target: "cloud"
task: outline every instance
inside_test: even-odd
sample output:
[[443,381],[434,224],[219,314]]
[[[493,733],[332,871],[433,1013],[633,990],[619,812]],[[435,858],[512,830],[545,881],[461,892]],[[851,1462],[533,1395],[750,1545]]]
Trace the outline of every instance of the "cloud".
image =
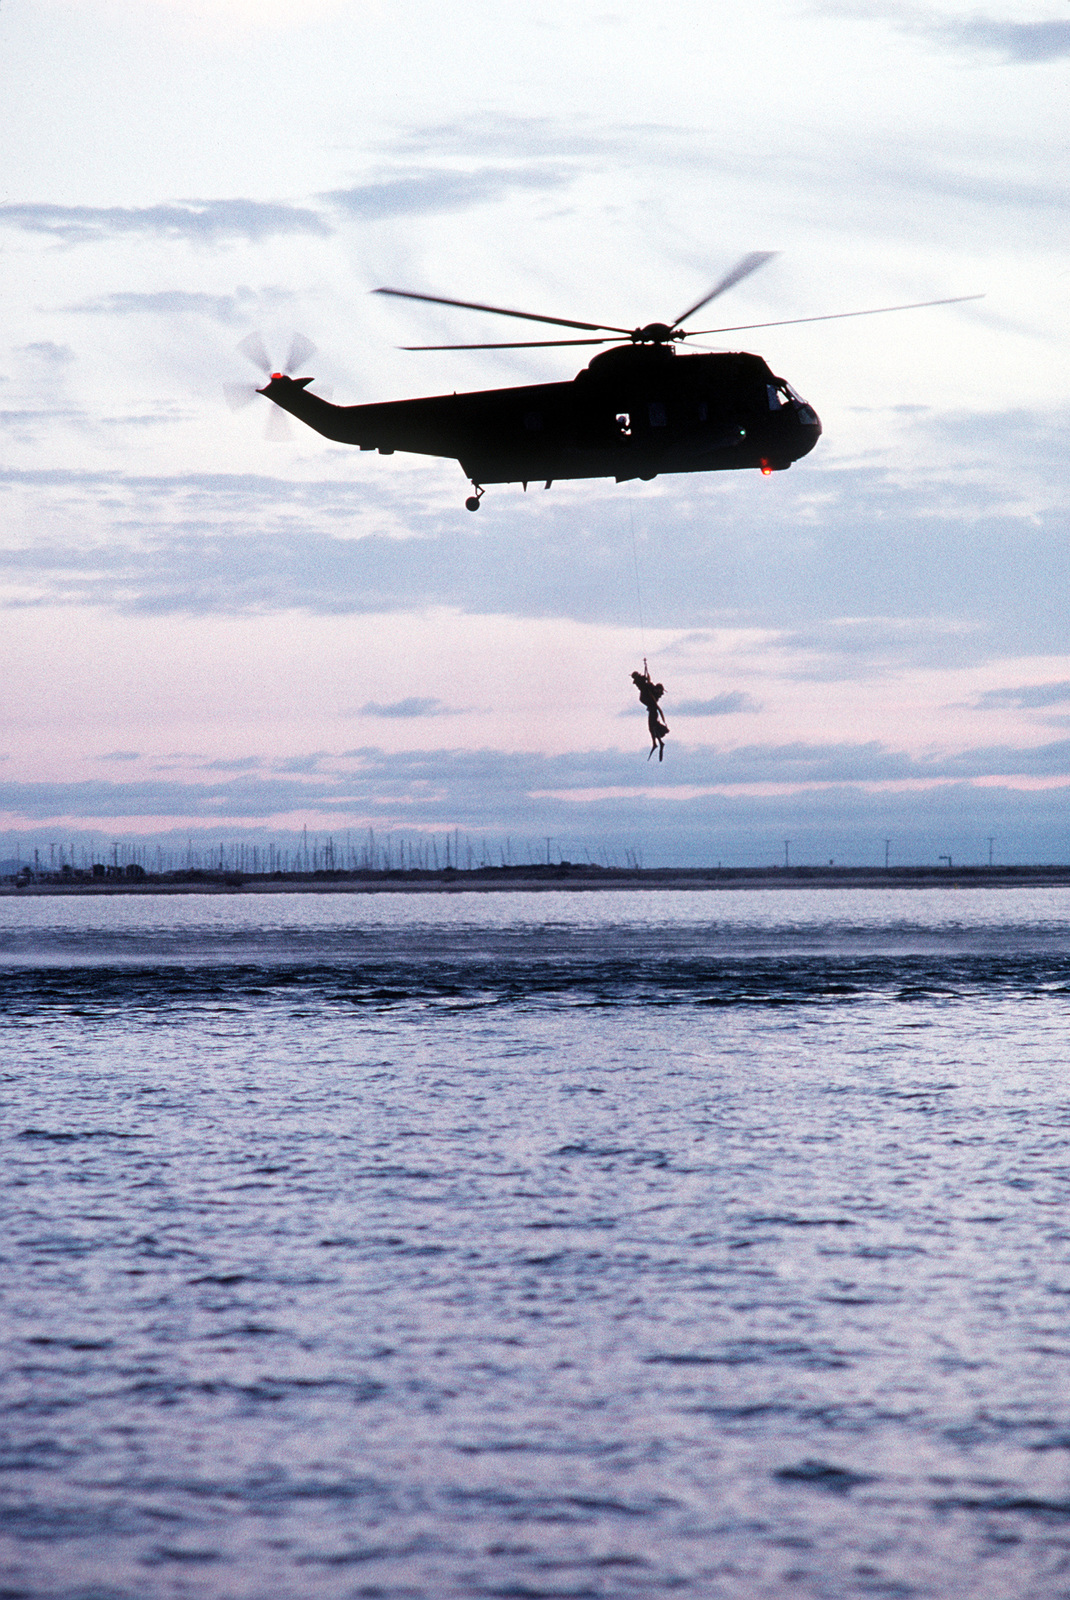
[[905,7],[891,11],[890,18],[904,31],[922,35],[935,42],[946,44],[955,49],[999,53],[1010,63],[1029,64],[1058,60],[1070,56],[1070,21],[1053,20],[1029,22],[1017,22],[991,18],[980,14],[948,20],[937,12]]
[[108,207],[66,206],[43,203],[19,203],[0,205],[0,225],[49,236],[70,245],[136,235],[216,244],[239,238],[257,243],[276,235],[308,234],[327,238],[333,230],[319,213],[308,208],[282,202],[266,202],[237,198],[229,199],[180,201],[144,207]]
[[977,16],[931,27],[931,36],[944,38],[963,47],[999,51],[1009,61],[1020,63],[1045,62],[1070,57],[1070,21],[1042,21],[1025,23],[1007,22]]
[[965,664],[989,648],[988,634],[981,624],[952,617],[835,616],[817,620],[802,629],[788,629],[777,639],[778,649],[801,658],[791,673],[797,682],[828,682],[874,678],[899,671],[907,665],[934,668]]
[[[259,756],[228,759],[219,758],[207,761],[199,761],[195,763],[200,770],[207,771],[245,772],[258,770],[264,764]],[[166,770],[159,766],[156,770]]]
[[743,691],[732,691],[723,693],[707,700],[690,700],[672,701],[670,708],[674,717],[708,717],[760,711],[762,707]]
[[72,407],[38,407],[19,410],[0,410],[0,426],[11,433],[16,439],[25,442],[36,442],[42,425],[61,422],[82,424],[87,420],[85,411]]
[[409,719],[450,714],[450,709],[436,698],[412,697],[385,704],[373,701],[366,702],[356,714],[385,718]]
[[[1065,205],[1065,187],[1054,168],[1021,158],[995,137],[988,143],[945,137],[935,143],[926,132],[898,131],[893,150],[880,134],[853,136],[848,154],[839,134],[821,125],[808,126],[805,139],[779,147],[774,171],[763,148],[729,131],[652,122],[601,123],[595,128],[568,118],[517,118],[477,112],[470,118],[412,127],[388,147],[402,155],[501,161],[470,175],[493,183],[507,180],[509,159],[528,162],[518,169],[540,185],[539,173],[550,172],[562,183],[602,173],[610,183],[620,171],[644,167],[672,175],[671,182],[713,188],[720,206],[748,200],[756,186],[795,211],[799,192],[806,192],[811,212],[855,238],[858,233],[923,241],[926,250],[967,223],[971,231],[981,213],[990,227],[994,211],[1012,215],[1051,213],[1061,218]],[[901,30],[936,38],[942,19],[934,12],[904,6],[874,10],[867,4],[831,2],[819,7],[824,15],[889,22]],[[679,261],[701,276],[711,268],[690,250]],[[968,256],[972,246],[961,236],[957,245]],[[812,305],[814,313],[837,307]]]
[[[1059,860],[1065,852],[1066,783],[1033,791],[970,781],[968,774],[1042,773],[1070,779],[1070,740],[1028,750],[982,749],[918,760],[878,744],[753,746],[731,752],[673,743],[664,766],[650,770],[643,756],[608,750],[552,755],[463,750],[387,752],[372,746],[334,756],[324,752],[284,759],[275,771],[206,781],[131,780],[64,783],[0,783],[0,810],[19,828],[62,824],[66,832],[138,819],[138,832],[196,829],[252,830],[269,837],[287,834],[301,818],[324,831],[366,827],[412,835],[456,828],[473,837],[513,841],[514,860],[552,835],[555,853],[579,860],[590,850],[641,845],[648,862],[777,862],[786,836],[792,838],[792,860],[883,861],[883,839],[894,837],[893,860],[987,859],[987,836],[998,836],[1000,859]],[[901,783],[912,775],[929,779],[926,787],[873,788],[874,779]]]
[[[576,117],[519,116],[485,110],[466,118],[415,126],[387,143],[385,148],[395,154],[466,157],[470,159],[476,153],[489,157],[531,161],[536,156],[574,159],[595,154],[609,156],[619,153],[620,135],[616,130],[607,130]],[[630,129],[631,134],[658,131],[664,135],[676,130]]]
[[130,751],[118,750],[99,755],[96,759],[100,761],[125,763],[141,759],[141,753],[137,751]]
[[472,172],[424,169],[401,176],[385,178],[325,193],[321,198],[348,216],[369,222],[402,216],[420,216],[459,211],[502,200],[515,190],[544,190],[560,188],[573,176],[567,169],[545,165],[530,165],[522,167],[485,167]]
[[822,14],[861,20],[887,20],[900,30],[958,50],[994,52],[1003,56],[1006,61],[1018,64],[1041,63],[1070,57],[1070,21],[1052,20],[1021,22],[994,18],[981,14],[951,18],[935,10],[906,4],[876,5],[855,0],[833,0],[817,7]]
[[[0,204],[0,225],[46,236],[70,245],[137,236],[214,244],[240,239],[255,243],[280,235],[330,236],[336,229],[319,208],[285,201],[269,202],[238,197],[223,199],[191,199],[138,207],[66,206],[41,201]],[[569,182],[573,173],[566,167],[531,163],[521,166],[486,166],[470,172],[426,167],[329,191],[318,200],[347,217],[368,221],[453,212],[502,200],[514,191],[556,190]],[[161,298],[158,306],[135,303],[156,298],[118,295],[71,310],[125,310],[168,309]],[[227,310],[227,297],[184,296],[169,309],[198,310],[192,302],[199,299],[201,312],[216,316]]]
[[987,711],[997,709],[1041,709],[1064,704],[1070,700],[1070,680],[1051,683],[990,690],[980,695],[973,703],[975,709]]
[[[1065,458],[1070,416],[1054,408],[1049,416],[1002,415],[906,420],[900,460],[851,466],[807,462],[773,486],[736,474],[666,479],[638,492],[633,502],[647,623],[662,629],[758,628],[775,632],[776,671],[802,681],[832,681],[1068,650],[1070,632],[1063,597],[1070,586],[1070,550],[1065,535],[1070,499],[1064,474],[1050,469]],[[475,614],[571,618],[584,623],[634,626],[636,598],[628,497],[611,483],[569,484],[526,498],[517,486],[490,489],[477,519],[463,512],[464,477],[453,463],[396,464],[350,452],[343,460],[332,452],[303,480],[266,473],[121,474],[68,468],[0,469],[9,533],[0,554],[0,582],[23,603],[84,603],[146,614],[254,614],[295,608],[327,616],[447,606]],[[911,467],[915,451],[935,464]]]
[[[68,206],[42,202],[0,204],[0,226],[40,234],[70,245],[137,236],[214,244],[240,239],[255,243],[280,235],[330,236],[336,229],[319,208],[285,201],[269,202],[238,197],[225,199],[191,199],[138,207]],[[328,191],[318,199],[342,215],[364,221],[455,212],[505,199],[514,190],[540,191],[561,188],[573,175],[566,167],[530,163],[523,166],[486,166],[470,172],[425,168]],[[184,295],[174,291],[155,296],[115,295],[69,309],[83,311],[194,311],[230,321],[232,308],[230,296]]]
[[[645,763],[634,752],[609,749],[551,754],[463,748],[387,751],[373,745],[335,753],[322,750],[280,758],[268,772],[251,770],[256,764],[214,762],[202,770],[242,771],[215,781],[139,778],[128,781],[10,782],[0,784],[0,810],[46,819],[62,815],[248,817],[271,816],[309,808],[391,814],[400,806],[412,825],[517,825],[535,809],[569,796],[588,798],[571,803],[601,804],[623,791],[653,790],[660,793],[701,796],[704,791],[776,786],[802,789],[882,784],[947,784],[1002,777],[1070,780],[1070,738],[1031,747],[992,746],[914,756],[874,740],[864,742],[761,744],[723,748],[672,741],[666,765],[652,780]],[[136,759],[135,753],[118,751],[100,759],[123,761]]]
[[76,359],[71,347],[46,340],[33,342],[17,348],[18,353],[30,356],[34,361],[53,367],[65,367]]
[[[381,847],[384,833],[391,835],[395,858],[399,839],[420,841],[458,827],[462,863],[470,840],[477,862],[485,843],[492,860],[545,860],[547,835],[551,836],[553,857],[625,865],[628,852],[641,855],[644,865],[776,865],[783,862],[783,839],[790,836],[792,865],[827,862],[884,865],[885,839],[891,838],[891,863],[935,862],[950,853],[956,864],[988,861],[988,837],[995,835],[995,861],[1053,862],[1065,859],[1065,789],[1028,793],[997,786],[956,784],[922,793],[860,793],[852,789],[814,790],[787,795],[674,797],[671,792],[652,799],[643,794],[584,804],[551,800],[528,800],[523,812],[504,817],[492,798],[468,819],[444,806],[435,822],[382,811],[355,819],[308,810],[309,848],[332,835],[340,857],[347,828],[372,826]],[[161,844],[183,861],[190,837],[195,851],[234,841],[275,842],[289,848],[304,841],[293,813],[265,826],[255,817],[198,820],[183,813],[180,824],[160,815],[157,830],[137,830],[139,846]],[[111,852],[112,842],[123,837],[123,819],[132,814],[121,809],[106,813],[84,811],[85,823],[63,810],[63,838]],[[4,849],[24,862],[37,845],[45,860],[55,834],[41,818],[38,833],[33,825],[7,829]],[[833,936],[842,940],[842,918]]]
[[784,745],[751,745],[716,754],[710,765],[721,783],[856,783],[959,780],[994,777],[1070,778],[1070,740],[1064,739],[1033,747],[992,746],[915,756],[884,746],[878,741],[816,745],[800,742]]
[[294,299],[291,292],[277,289],[256,292],[249,288],[242,287],[230,294],[218,294],[173,290],[144,293],[125,291],[106,294],[92,300],[62,307],[65,313],[112,316],[147,315],[204,317],[228,325],[246,322],[251,312],[264,306],[265,302],[276,304]]

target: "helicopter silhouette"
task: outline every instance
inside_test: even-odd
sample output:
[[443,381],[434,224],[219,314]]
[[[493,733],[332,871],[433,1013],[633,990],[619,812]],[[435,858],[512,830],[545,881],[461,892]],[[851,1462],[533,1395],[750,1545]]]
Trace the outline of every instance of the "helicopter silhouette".
[[751,252],[674,321],[626,329],[392,288],[379,288],[374,293],[578,330],[588,337],[401,347],[412,351],[498,349],[610,345],[569,381],[342,407],[307,392],[311,379],[271,370],[256,338],[239,346],[270,374],[268,383],[257,391],[328,439],[387,455],[398,451],[457,459],[475,492],[464,501],[470,511],[478,510],[487,484],[543,481],[547,490],[555,480],[612,477],[619,483],[671,473],[756,469],[765,474],[785,470],[815,447],[822,430],[816,411],[757,354],[718,351],[678,357],[676,346],[689,338],[959,303],[980,295],[694,331],[682,324],[768,261],[775,252]]

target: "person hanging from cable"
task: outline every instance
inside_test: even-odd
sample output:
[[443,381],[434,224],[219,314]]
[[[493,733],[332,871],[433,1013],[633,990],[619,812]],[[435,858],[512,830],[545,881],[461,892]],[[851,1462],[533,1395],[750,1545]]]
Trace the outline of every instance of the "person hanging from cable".
[[664,758],[664,738],[670,730],[662,715],[659,702],[665,691],[663,683],[654,684],[650,677],[646,658],[644,658],[644,672],[632,671],[631,677],[638,691],[641,703],[648,710],[648,727],[652,741],[652,748],[648,755],[648,761],[657,749],[660,762]]

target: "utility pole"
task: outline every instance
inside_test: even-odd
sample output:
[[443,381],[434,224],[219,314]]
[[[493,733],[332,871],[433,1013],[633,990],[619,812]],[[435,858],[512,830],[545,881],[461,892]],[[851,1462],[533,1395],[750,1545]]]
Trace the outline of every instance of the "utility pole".
[[994,836],[989,836],[988,839],[989,852],[988,859],[988,864],[990,868],[993,866],[993,858]]
[[785,860],[784,862],[785,870],[787,870],[789,866],[789,848],[791,841],[787,839],[784,842]]
[[885,870],[888,870],[889,864],[890,839],[885,839],[884,843],[885,845],[885,860],[884,862]]

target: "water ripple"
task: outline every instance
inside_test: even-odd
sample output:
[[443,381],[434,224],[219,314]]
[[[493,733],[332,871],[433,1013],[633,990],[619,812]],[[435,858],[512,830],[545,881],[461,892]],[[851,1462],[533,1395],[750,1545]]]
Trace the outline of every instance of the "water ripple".
[[1069,1537],[1070,1096],[1065,1074],[1070,898],[1004,892],[984,900],[959,897],[721,897],[496,899],[493,905],[226,905],[108,906],[0,906],[1,1205],[0,1594],[44,1600],[350,1600],[353,1595],[714,1596],[737,1600],[905,1595],[1047,1600],[1065,1592]]

